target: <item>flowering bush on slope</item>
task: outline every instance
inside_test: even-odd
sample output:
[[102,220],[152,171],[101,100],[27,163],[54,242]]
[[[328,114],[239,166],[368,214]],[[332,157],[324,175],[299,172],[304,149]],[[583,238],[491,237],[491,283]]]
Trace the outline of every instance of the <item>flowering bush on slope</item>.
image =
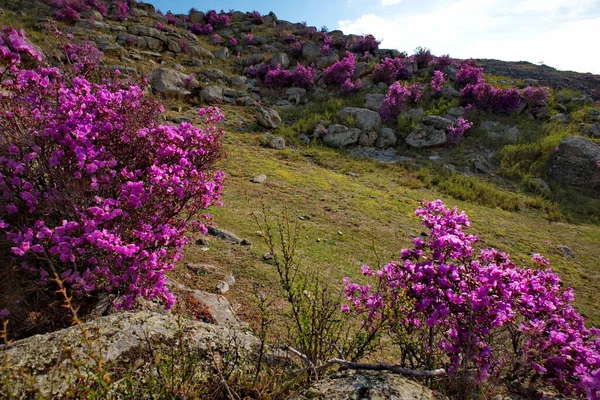
[[550,98],[550,89],[547,87],[535,87],[529,86],[522,90],[521,94],[523,98],[527,101],[528,105],[532,107],[541,107],[547,105]]
[[444,73],[438,70],[435,70],[431,81],[431,86],[434,93],[438,93],[442,88],[444,84],[446,81]]
[[[522,357],[537,374],[565,394],[597,399],[600,388],[600,350],[599,329],[586,329],[583,319],[571,306],[574,297],[572,289],[563,287],[558,276],[548,269],[524,269],[516,267],[506,254],[493,249],[484,249],[478,255],[472,247],[478,238],[463,231],[470,226],[470,220],[464,212],[448,208],[438,199],[422,205],[416,212],[430,232],[427,238],[414,238],[414,248],[401,250],[401,261],[394,261],[375,272],[365,265],[361,273],[378,280],[375,285],[359,285],[346,278],[346,296],[354,311],[366,317],[366,329],[374,330],[384,325],[392,332],[414,335],[423,330],[431,332],[423,336],[430,338],[425,345],[426,360],[435,351],[441,351],[446,357],[441,359],[447,366],[449,375],[474,368],[480,381],[500,372],[506,365],[506,349],[499,348],[494,341],[505,328],[510,327],[520,333],[514,343],[517,357]],[[532,258],[538,268],[546,268],[549,262],[536,253]],[[344,306],[345,312],[350,312],[350,307]]]
[[373,82],[376,83],[383,82],[389,85],[395,81],[401,79],[409,79],[411,74],[406,66],[406,59],[398,58],[386,58],[381,62],[376,65],[373,72]]
[[203,129],[186,123],[175,126],[157,124],[157,118],[162,109],[156,102],[145,97],[142,89],[127,82],[115,81],[96,84],[79,75],[50,67],[39,67],[34,70],[18,69],[19,54],[35,52],[22,37],[5,28],[0,51],[1,58],[12,65],[4,73],[0,82],[0,240],[4,259],[14,261],[1,267],[21,266],[23,273],[37,274],[43,285],[54,270],[79,293],[105,290],[118,294],[117,307],[129,308],[137,297],[162,298],[169,308],[175,300],[167,287],[165,274],[182,255],[183,246],[189,241],[186,232],[190,227],[204,230],[204,217],[197,219],[198,213],[219,201],[224,174],[213,167],[221,155],[221,130],[215,126],[223,117],[217,108],[211,108],[199,111],[207,123]]
[[352,79],[355,71],[355,66],[356,60],[354,54],[347,52],[344,58],[336,62],[327,68],[323,72],[323,80],[325,84],[340,87],[348,79]]
[[387,122],[394,121],[408,103],[416,104],[419,100],[421,96],[421,92],[418,82],[409,86],[401,84],[400,82],[396,82],[390,86],[389,90],[379,108],[379,113],[382,119]]
[[475,84],[468,84],[460,91],[461,103],[466,106],[474,106],[483,111],[504,115],[509,115],[519,109],[520,105],[520,94],[519,90],[514,88],[506,89],[497,88],[484,81],[480,81]]

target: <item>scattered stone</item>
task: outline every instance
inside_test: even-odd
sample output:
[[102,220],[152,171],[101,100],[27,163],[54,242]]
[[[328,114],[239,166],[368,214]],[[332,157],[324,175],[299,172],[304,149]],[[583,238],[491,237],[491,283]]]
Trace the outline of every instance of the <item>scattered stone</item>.
[[282,121],[278,113],[273,109],[265,107],[258,107],[256,113],[257,121],[259,125],[269,129],[275,129],[280,125]]
[[298,141],[302,144],[304,145],[308,145],[311,143],[311,139],[307,136],[304,134],[300,134],[298,137]]
[[242,241],[240,243],[241,245],[246,246],[251,246],[251,242],[250,241],[246,239],[242,239]]
[[369,147],[373,147],[378,137],[377,133],[375,132],[363,132],[359,137],[358,143],[360,146]]
[[375,160],[386,163],[396,163],[400,162],[405,163],[410,163],[412,164],[416,161],[412,158],[398,155],[394,148],[380,149],[376,148],[355,147],[349,150],[349,152],[351,155],[362,158],[374,159]]
[[316,65],[319,69],[323,69],[327,68],[332,65],[338,61],[339,61],[339,56],[335,53],[332,54],[328,56],[319,57],[316,61]]
[[197,239],[195,243],[200,246],[205,246],[209,245],[210,241],[208,238],[204,237]]
[[454,125],[454,122],[448,119],[439,116],[433,115],[428,115],[423,118],[422,121],[423,124],[432,126],[437,129],[442,130],[446,130],[453,125]]
[[292,104],[297,105],[302,104],[305,102],[307,93],[306,89],[297,87],[293,87],[286,90],[285,94],[288,96],[287,101]]
[[567,122],[568,120],[568,116],[562,113],[558,113],[550,118],[551,121],[563,122]]
[[[189,80],[189,75],[173,69],[164,68],[153,70],[150,77],[150,84],[153,90],[161,93],[175,95],[189,95],[190,91],[185,87],[189,84],[185,83]],[[190,83],[191,87],[198,86],[198,82],[193,78]]]
[[266,135],[267,145],[269,147],[273,149],[280,150],[284,149],[285,147],[285,140],[283,137],[271,135]]
[[281,69],[286,69],[288,68],[290,64],[290,60],[288,55],[284,52],[280,52],[275,54],[271,57],[270,64],[274,66],[278,64],[279,64]]
[[397,138],[395,132],[390,128],[386,127],[382,127],[378,138],[375,143],[375,147],[382,148],[395,147],[397,143]]
[[411,109],[407,109],[406,111],[402,112],[402,116],[413,119],[417,119],[421,118],[424,114],[424,112],[423,108],[413,108]]
[[338,148],[351,145],[357,143],[361,133],[360,129],[354,128],[349,128],[345,126],[336,124],[333,124],[328,127],[327,131],[322,138],[325,144],[331,147],[336,147]]
[[442,88],[440,92],[441,96],[447,99],[451,100],[460,97],[460,92],[457,91],[452,85],[448,84],[447,84],[442,87]]
[[310,387],[306,388],[292,400],[332,400],[365,399],[422,400],[433,400],[438,398],[431,390],[414,381],[397,374],[386,372],[354,371],[350,370],[336,373],[328,377],[313,383]]
[[564,245],[560,245],[556,247],[558,248],[557,249],[562,252],[565,257],[569,259],[574,259],[576,256],[576,254],[568,247]]
[[263,174],[259,174],[261,175],[257,175],[252,178],[251,181],[253,183],[261,184],[267,181],[267,176]]
[[464,108],[459,106],[460,107],[452,107],[447,109],[446,113],[450,116],[455,117],[455,118],[464,116],[465,112],[465,110]]
[[273,260],[274,256],[269,252],[268,252],[264,254],[263,257],[264,260]]
[[383,94],[367,94],[365,97],[365,108],[375,111],[378,111],[380,106],[386,96]]
[[231,287],[235,284],[236,281],[234,276],[231,274],[229,274],[225,276],[224,281],[225,282]]
[[230,56],[229,48],[223,47],[216,52],[214,54],[215,57],[221,60],[225,60],[229,58]]
[[340,231],[338,231],[337,234],[341,236],[344,234]]
[[222,87],[217,86],[208,86],[203,88],[200,94],[200,98],[202,102],[209,104],[220,103],[224,100]]
[[312,42],[307,42],[303,44],[302,49],[302,57],[305,59],[309,60],[313,60],[321,56],[321,50],[320,46]]
[[562,140],[550,161],[548,167],[548,175],[560,182],[570,185],[579,186],[596,187],[600,186],[600,146],[588,139],[578,136],[571,136]]
[[382,122],[379,113],[365,108],[345,107],[336,113],[338,117],[342,122],[343,124],[352,125],[364,131],[378,131]]
[[412,147],[419,148],[423,148],[437,146],[445,144],[447,141],[447,137],[445,131],[442,129],[437,129],[433,126],[429,125],[421,125],[416,129],[411,132],[406,139],[406,143]]
[[600,138],[600,124],[590,124],[586,126],[585,127],[582,132],[585,135],[590,136],[596,138]]
[[229,291],[230,287],[228,283],[224,281],[222,281],[217,284],[216,289],[219,294],[224,294]]
[[250,243],[244,239],[239,238],[239,237],[232,233],[209,225],[208,230],[208,234],[209,234],[219,239],[231,244],[243,244],[244,240],[245,242]]
[[486,158],[478,154],[471,153],[466,156],[467,161],[471,166],[474,172],[486,174],[491,174],[491,167],[489,163]]
[[236,75],[232,77],[231,82],[232,86],[240,90],[245,91],[248,89],[248,81],[247,77],[239,75]]
[[360,177],[360,175],[356,173],[352,172],[348,172],[347,175],[352,177],[356,177],[356,178]]

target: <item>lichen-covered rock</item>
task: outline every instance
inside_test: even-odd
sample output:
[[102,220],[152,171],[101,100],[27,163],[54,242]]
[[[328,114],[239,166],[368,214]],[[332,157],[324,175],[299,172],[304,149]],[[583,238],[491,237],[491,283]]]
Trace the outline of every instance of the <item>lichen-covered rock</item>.
[[366,108],[374,111],[378,111],[381,105],[381,104],[385,98],[385,94],[369,94],[365,95],[365,106]]
[[359,140],[358,143],[360,146],[369,147],[374,147],[376,141],[378,137],[377,133],[372,131],[370,132],[364,132],[359,136]]
[[437,129],[446,130],[455,123],[453,121],[439,116],[433,115],[428,115],[423,118],[422,122],[423,124],[432,126]]
[[280,125],[282,121],[278,113],[273,109],[265,107],[258,107],[256,113],[257,121],[259,125],[269,129],[275,129]]
[[153,90],[161,93],[175,95],[186,95],[190,94],[189,87],[194,87],[198,86],[198,82],[194,79],[190,79],[189,75],[173,69],[167,68],[161,68],[152,71],[150,79],[150,84]]
[[86,385],[86,375],[93,384],[96,361],[101,360],[108,369],[109,378],[116,386],[124,371],[134,370],[138,381],[156,378],[156,355],[169,348],[173,351],[173,343],[180,343],[179,348],[189,355],[196,352],[200,355],[206,353],[204,357],[200,356],[196,371],[200,376],[210,371],[211,354],[223,354],[229,351],[231,340],[235,338],[237,350],[241,355],[249,355],[258,340],[247,331],[192,320],[164,312],[141,311],[137,312],[120,312],[79,325],[44,335],[38,335],[6,345],[0,346],[0,354],[6,362],[3,372],[12,375],[10,389],[17,398],[27,398],[38,395],[42,398],[62,398],[78,390],[78,385]]
[[395,132],[390,128],[382,127],[379,136],[374,144],[378,148],[385,148],[392,147],[396,146],[397,142],[397,138]]
[[381,400],[385,399],[404,400],[432,400],[439,398],[429,389],[405,377],[387,372],[344,371],[318,381],[302,391],[294,400],[346,400],[350,399],[361,400]]
[[210,104],[219,103],[223,101],[223,91],[221,87],[217,86],[208,86],[203,88],[200,94],[200,98],[202,102]]
[[437,129],[431,125],[420,125],[419,127],[411,132],[406,139],[406,143],[411,146],[417,148],[421,148],[437,146],[445,144],[447,141],[447,137],[446,132],[442,129]]
[[270,64],[274,66],[275,65],[280,65],[281,69],[286,69],[290,66],[290,61],[289,57],[287,53],[281,52],[273,55],[270,60]]
[[600,187],[600,146],[588,139],[577,136],[572,136],[562,140],[548,165],[548,175],[560,182],[570,185],[592,187]]
[[356,144],[358,141],[362,130],[355,128],[349,128],[345,126],[337,124],[331,124],[328,128],[326,133],[322,136],[323,142],[329,146],[338,148],[346,146]]
[[321,56],[321,50],[320,46],[312,42],[307,42],[303,44],[302,49],[302,57],[305,59],[309,60],[313,60],[320,56]]
[[338,118],[346,125],[352,125],[364,131],[378,131],[381,126],[382,121],[380,115],[376,112],[365,108],[347,107],[343,107],[337,114]]

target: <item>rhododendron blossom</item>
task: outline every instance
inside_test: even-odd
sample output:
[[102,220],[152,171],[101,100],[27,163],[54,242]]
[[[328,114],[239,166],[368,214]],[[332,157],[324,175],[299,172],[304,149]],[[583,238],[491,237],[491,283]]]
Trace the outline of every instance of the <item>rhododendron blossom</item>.
[[421,96],[421,92],[418,82],[409,86],[404,85],[399,82],[396,82],[390,86],[389,90],[379,108],[379,114],[384,121],[389,122],[395,120],[408,103],[415,104],[418,102]]
[[[124,80],[106,80],[99,85],[78,74],[76,62],[72,70],[41,66],[33,70],[12,67],[0,82],[0,213],[0,237],[9,245],[6,267],[21,267],[24,273],[36,273],[43,285],[55,270],[78,293],[88,293],[103,290],[118,294],[117,307],[129,308],[137,297],[162,299],[169,308],[175,299],[168,289],[165,273],[182,257],[182,248],[189,240],[186,234],[189,228],[205,229],[206,218],[201,212],[212,205],[218,205],[224,174],[213,167],[221,155],[222,132],[216,125],[223,117],[217,108],[201,109],[205,124],[202,129],[185,122],[177,126],[157,124],[161,106],[144,95],[143,89]],[[66,48],[70,58],[82,59],[76,46]],[[29,53],[29,46],[14,48],[9,42],[7,48]]]
[[514,337],[511,350],[517,358],[525,360],[533,372],[565,394],[597,400],[600,387],[597,380],[600,375],[600,330],[586,328],[582,317],[576,312],[571,304],[574,298],[573,290],[562,285],[559,277],[547,268],[549,262],[538,254],[532,256],[537,269],[518,268],[506,254],[493,249],[485,249],[478,252],[473,247],[479,237],[463,232],[471,225],[466,213],[446,207],[439,199],[422,205],[416,212],[429,232],[428,236],[415,238],[413,248],[401,250],[400,261],[394,261],[375,271],[365,265],[360,271],[375,284],[360,285],[345,278],[345,293],[349,303],[341,309],[346,312],[355,312],[364,315],[365,329],[372,331],[386,326],[392,334],[412,335],[427,329],[431,347],[427,352],[438,351],[446,356],[437,362],[443,362],[450,375],[471,369],[475,371],[477,380],[481,381],[507,367],[509,349],[501,346],[495,341],[507,327],[520,334]]
[[433,72],[433,76],[431,82],[431,86],[434,93],[438,93],[442,88],[446,80],[445,81],[445,76],[442,71],[437,70]]

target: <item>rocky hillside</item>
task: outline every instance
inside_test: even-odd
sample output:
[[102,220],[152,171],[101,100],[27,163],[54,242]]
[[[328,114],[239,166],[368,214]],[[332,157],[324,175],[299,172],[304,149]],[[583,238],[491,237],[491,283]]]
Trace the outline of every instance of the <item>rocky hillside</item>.
[[[84,118],[47,129],[64,149],[48,155],[49,164],[31,185],[58,171],[80,166],[93,178],[85,189],[62,192],[52,186],[43,200],[64,202],[26,223],[37,207],[18,208],[3,197],[0,218],[0,321],[7,321],[2,333],[0,390],[6,397],[81,398],[373,398],[536,398],[560,395],[595,398],[600,359],[592,325],[600,323],[598,251],[600,235],[600,76],[553,70],[545,66],[489,60],[460,60],[421,49],[381,49],[375,37],[351,35],[279,19],[275,13],[191,9],[188,14],[161,13],[152,4],[132,2],[8,0],[1,4],[0,22],[24,31],[2,30],[0,58],[21,57],[14,70],[31,68],[46,77],[28,91],[61,83],[59,93],[85,97],[81,91],[103,89],[92,105],[77,103],[52,115],[58,118],[81,112]],[[11,102],[1,103],[0,124],[29,147],[23,126],[37,133],[35,108],[23,123],[13,126]],[[201,212],[208,207],[213,219],[205,234],[184,232],[188,210]],[[67,145],[91,133],[104,132],[131,126],[137,135]],[[199,177],[192,208],[181,207],[168,196],[184,198],[177,184]],[[20,82],[39,77],[29,71],[13,82],[0,79],[3,92],[30,99]],[[58,244],[47,248],[32,245],[46,234],[42,220],[57,220]],[[77,238],[68,201],[74,208],[89,206],[80,226],[102,226]],[[126,206],[97,189],[115,177],[128,178],[120,187]],[[3,139],[0,168],[21,171],[18,163],[4,162],[19,153]],[[393,275],[409,281],[402,292],[380,282],[362,287],[369,280]],[[178,175],[195,155],[211,174]],[[157,253],[127,269],[127,257],[144,246]],[[84,163],[108,149],[119,156],[99,166]],[[109,222],[124,215],[142,224],[118,230]],[[179,157],[144,168],[135,166],[147,157],[153,161],[171,152]],[[151,234],[149,227],[163,212],[176,210]],[[169,266],[140,274],[137,269],[156,267],[159,258],[170,257]],[[162,196],[169,200],[137,213],[135,208]],[[22,184],[14,178],[0,180],[4,193]],[[95,173],[121,162],[127,167],[103,176]],[[66,182],[77,189],[83,173],[77,171]],[[59,159],[71,149],[78,154],[62,166]],[[106,247],[118,254],[99,266]],[[438,275],[429,281],[428,262],[435,263]],[[464,209],[474,222],[471,231],[468,217],[443,204]],[[198,140],[191,149],[179,145],[191,137]],[[53,269],[35,272],[40,259]],[[143,239],[125,245],[131,231]],[[439,287],[438,295],[412,289]],[[112,100],[131,108],[105,108]],[[102,110],[87,120],[85,109]],[[153,152],[141,146],[159,142]],[[550,262],[556,274],[543,272]],[[92,243],[94,257],[84,256]],[[47,65],[67,72],[56,75]],[[67,135],[75,124],[79,135]],[[140,183],[148,170],[147,188]]]

